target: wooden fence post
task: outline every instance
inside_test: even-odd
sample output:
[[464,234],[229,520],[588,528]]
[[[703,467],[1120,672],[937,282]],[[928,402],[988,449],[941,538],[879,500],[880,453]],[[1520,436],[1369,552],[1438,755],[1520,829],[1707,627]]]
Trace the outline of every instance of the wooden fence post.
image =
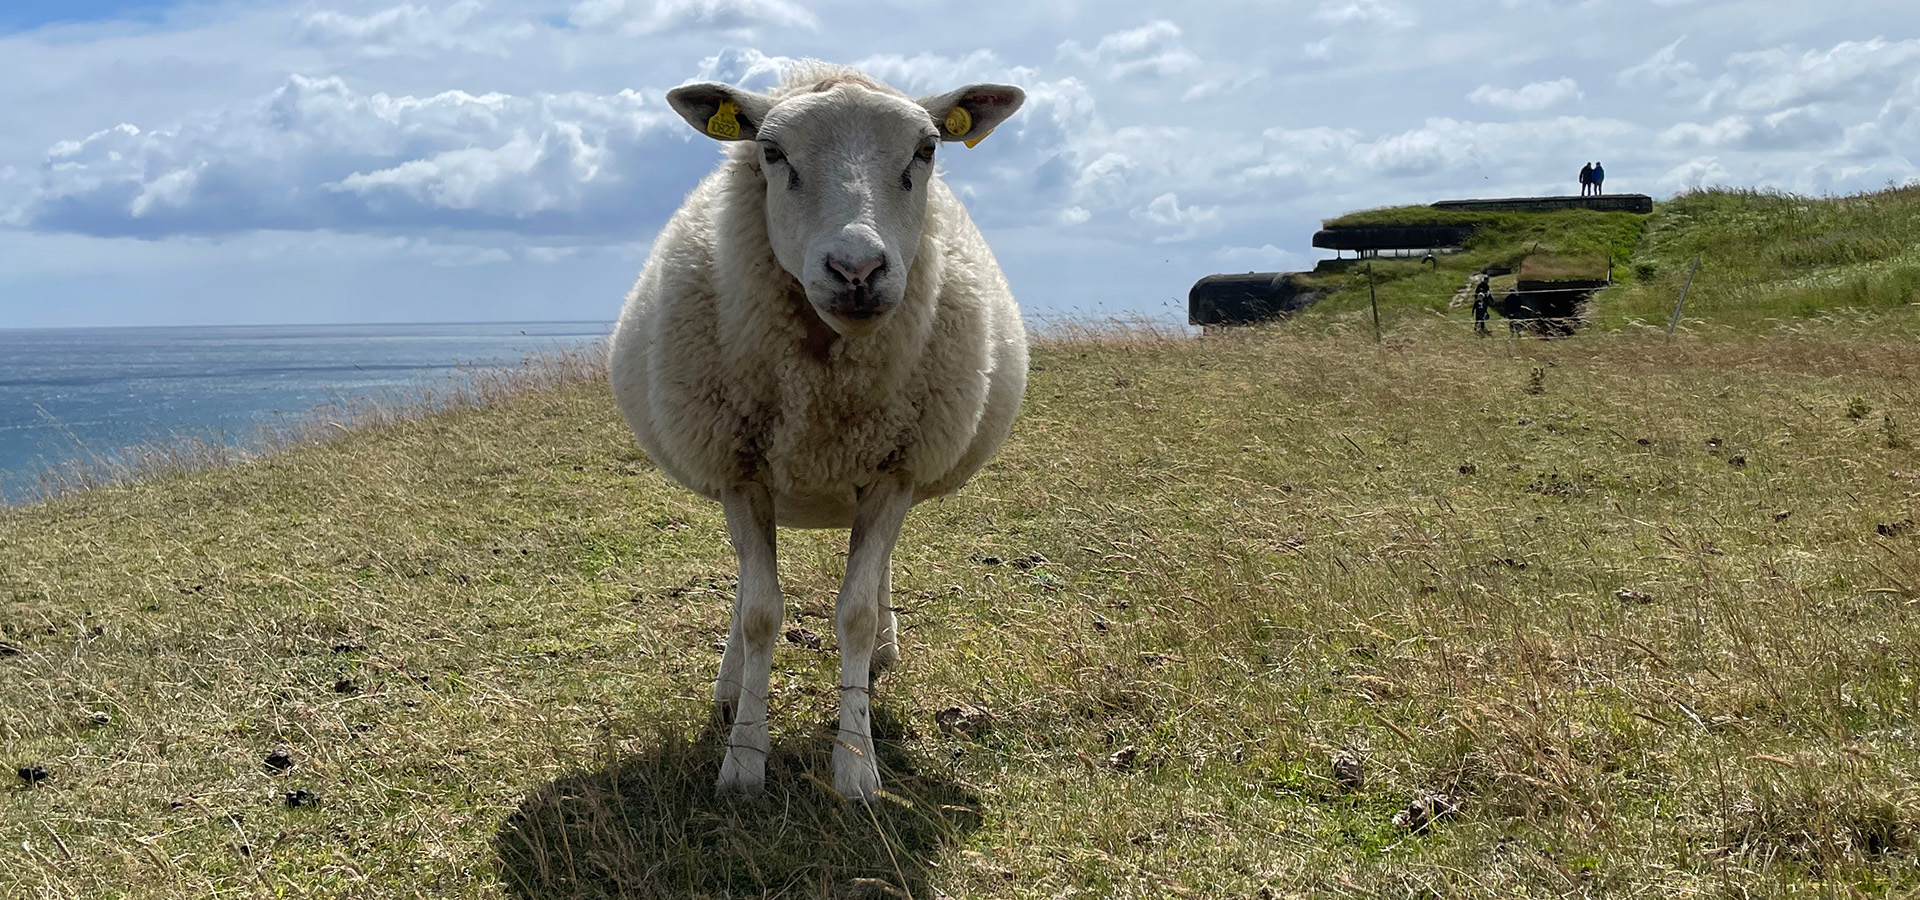
[[1372,263],[1369,259],[1368,271],[1369,285],[1369,294],[1376,344],[1382,341],[1380,321],[1376,297]]
[[1700,265],[1700,258],[1696,257],[1691,266],[1688,277],[1684,285],[1666,331],[1667,338],[1670,340],[1680,318],[1685,299],[1693,279]]

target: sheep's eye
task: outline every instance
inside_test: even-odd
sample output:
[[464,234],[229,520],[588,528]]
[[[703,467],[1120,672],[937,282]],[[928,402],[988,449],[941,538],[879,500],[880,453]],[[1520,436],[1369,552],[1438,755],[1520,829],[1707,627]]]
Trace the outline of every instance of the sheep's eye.
[[920,145],[916,152],[916,158],[920,160],[929,162],[933,160],[935,152],[935,145],[931,143]]
[[760,144],[766,164],[773,164],[785,161],[786,157],[785,153],[776,145],[769,142]]

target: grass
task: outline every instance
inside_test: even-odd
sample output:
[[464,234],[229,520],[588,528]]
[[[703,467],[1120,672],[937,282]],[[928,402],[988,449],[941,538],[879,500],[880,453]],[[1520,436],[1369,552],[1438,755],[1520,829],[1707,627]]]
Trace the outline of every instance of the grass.
[[[1476,221],[1484,225],[1458,252],[1439,254],[1433,266],[1413,258],[1384,258],[1327,262],[1305,280],[1330,291],[1330,296],[1295,317],[1305,323],[1351,322],[1369,308],[1369,267],[1384,325],[1390,329],[1440,318],[1453,322],[1463,334],[1471,328],[1470,296],[1461,293],[1470,275],[1492,266],[1517,267],[1534,254],[1552,256],[1605,277],[1609,260],[1615,261],[1613,275],[1617,282],[1631,282],[1635,276],[1627,262],[1641,238],[1648,216],[1569,209],[1549,212],[1468,212],[1406,207],[1362,212],[1331,220],[1327,224],[1366,224]],[[1495,287],[1510,288],[1504,281]]]
[[1761,190],[1717,189],[1687,193],[1661,204],[1651,217],[1645,240],[1634,254],[1635,286],[1607,295],[1598,314],[1603,323],[1666,322],[1693,259],[1702,261],[1686,305],[1691,316],[1726,327],[1761,330],[1828,316],[1837,308],[1909,319],[1920,305],[1920,183],[1850,196],[1818,199]]
[[[1839,325],[1865,331],[1920,328],[1920,183],[1848,196],[1815,198],[1764,190],[1720,188],[1690,192],[1659,204],[1652,216],[1575,210],[1540,213],[1497,213],[1439,210],[1421,206],[1367,210],[1326,221],[1330,225],[1483,222],[1486,226],[1458,253],[1440,255],[1434,267],[1413,259],[1373,259],[1375,289],[1386,329],[1430,327],[1437,319],[1463,331],[1471,327],[1471,311],[1461,292],[1469,275],[1490,265],[1515,265],[1534,253],[1590,262],[1604,277],[1606,260],[1613,259],[1614,286],[1597,295],[1588,312],[1589,327],[1609,332],[1667,325],[1695,258],[1702,260],[1684,308],[1682,327],[1758,332]],[[1304,322],[1356,325],[1369,303],[1365,262],[1324,263],[1316,280],[1333,292],[1327,301],[1297,316]],[[1511,279],[1495,281],[1497,292],[1512,287]]]
[[[670,484],[638,452],[598,383],[556,387],[370,426],[243,464],[103,487],[0,514],[0,761],[47,775],[0,792],[0,897],[767,897],[1903,895],[1920,885],[1920,466],[1916,343],[1843,327],[1515,343],[1408,325],[1383,344],[1315,323],[1184,340],[1136,330],[1038,348],[1024,417],[1003,456],[960,495],[916,510],[895,561],[906,657],[875,694],[890,799],[866,811],[831,798],[827,733],[835,699],[830,609],[843,562],[843,533],[782,532],[789,636],[776,655],[770,795],[747,804],[710,796],[721,748],[706,719],[734,570],[719,509]],[[1417,831],[1394,825],[1396,812],[1437,793],[1458,810]],[[985,709],[991,726],[950,734],[935,715],[956,705]]]

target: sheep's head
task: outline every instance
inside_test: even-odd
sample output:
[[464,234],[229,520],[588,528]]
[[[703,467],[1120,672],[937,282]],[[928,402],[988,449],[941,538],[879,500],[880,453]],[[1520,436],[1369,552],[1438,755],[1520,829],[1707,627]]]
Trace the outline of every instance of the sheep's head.
[[1017,110],[1025,96],[1019,87],[981,83],[915,101],[857,78],[827,79],[812,88],[772,97],[716,83],[689,84],[668,92],[669,104],[701,133],[723,141],[751,141],[757,145],[756,167],[765,180],[767,222],[773,251],[780,265],[797,279],[820,318],[842,335],[857,335],[875,329],[902,300],[921,237],[938,144],[980,138]]

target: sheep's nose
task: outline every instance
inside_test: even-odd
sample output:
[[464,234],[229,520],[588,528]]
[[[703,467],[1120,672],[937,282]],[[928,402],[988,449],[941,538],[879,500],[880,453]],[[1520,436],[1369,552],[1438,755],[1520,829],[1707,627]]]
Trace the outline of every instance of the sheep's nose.
[[855,262],[849,262],[829,257],[827,261],[829,267],[851,285],[859,285],[865,283],[874,272],[883,266],[884,257],[875,257]]

